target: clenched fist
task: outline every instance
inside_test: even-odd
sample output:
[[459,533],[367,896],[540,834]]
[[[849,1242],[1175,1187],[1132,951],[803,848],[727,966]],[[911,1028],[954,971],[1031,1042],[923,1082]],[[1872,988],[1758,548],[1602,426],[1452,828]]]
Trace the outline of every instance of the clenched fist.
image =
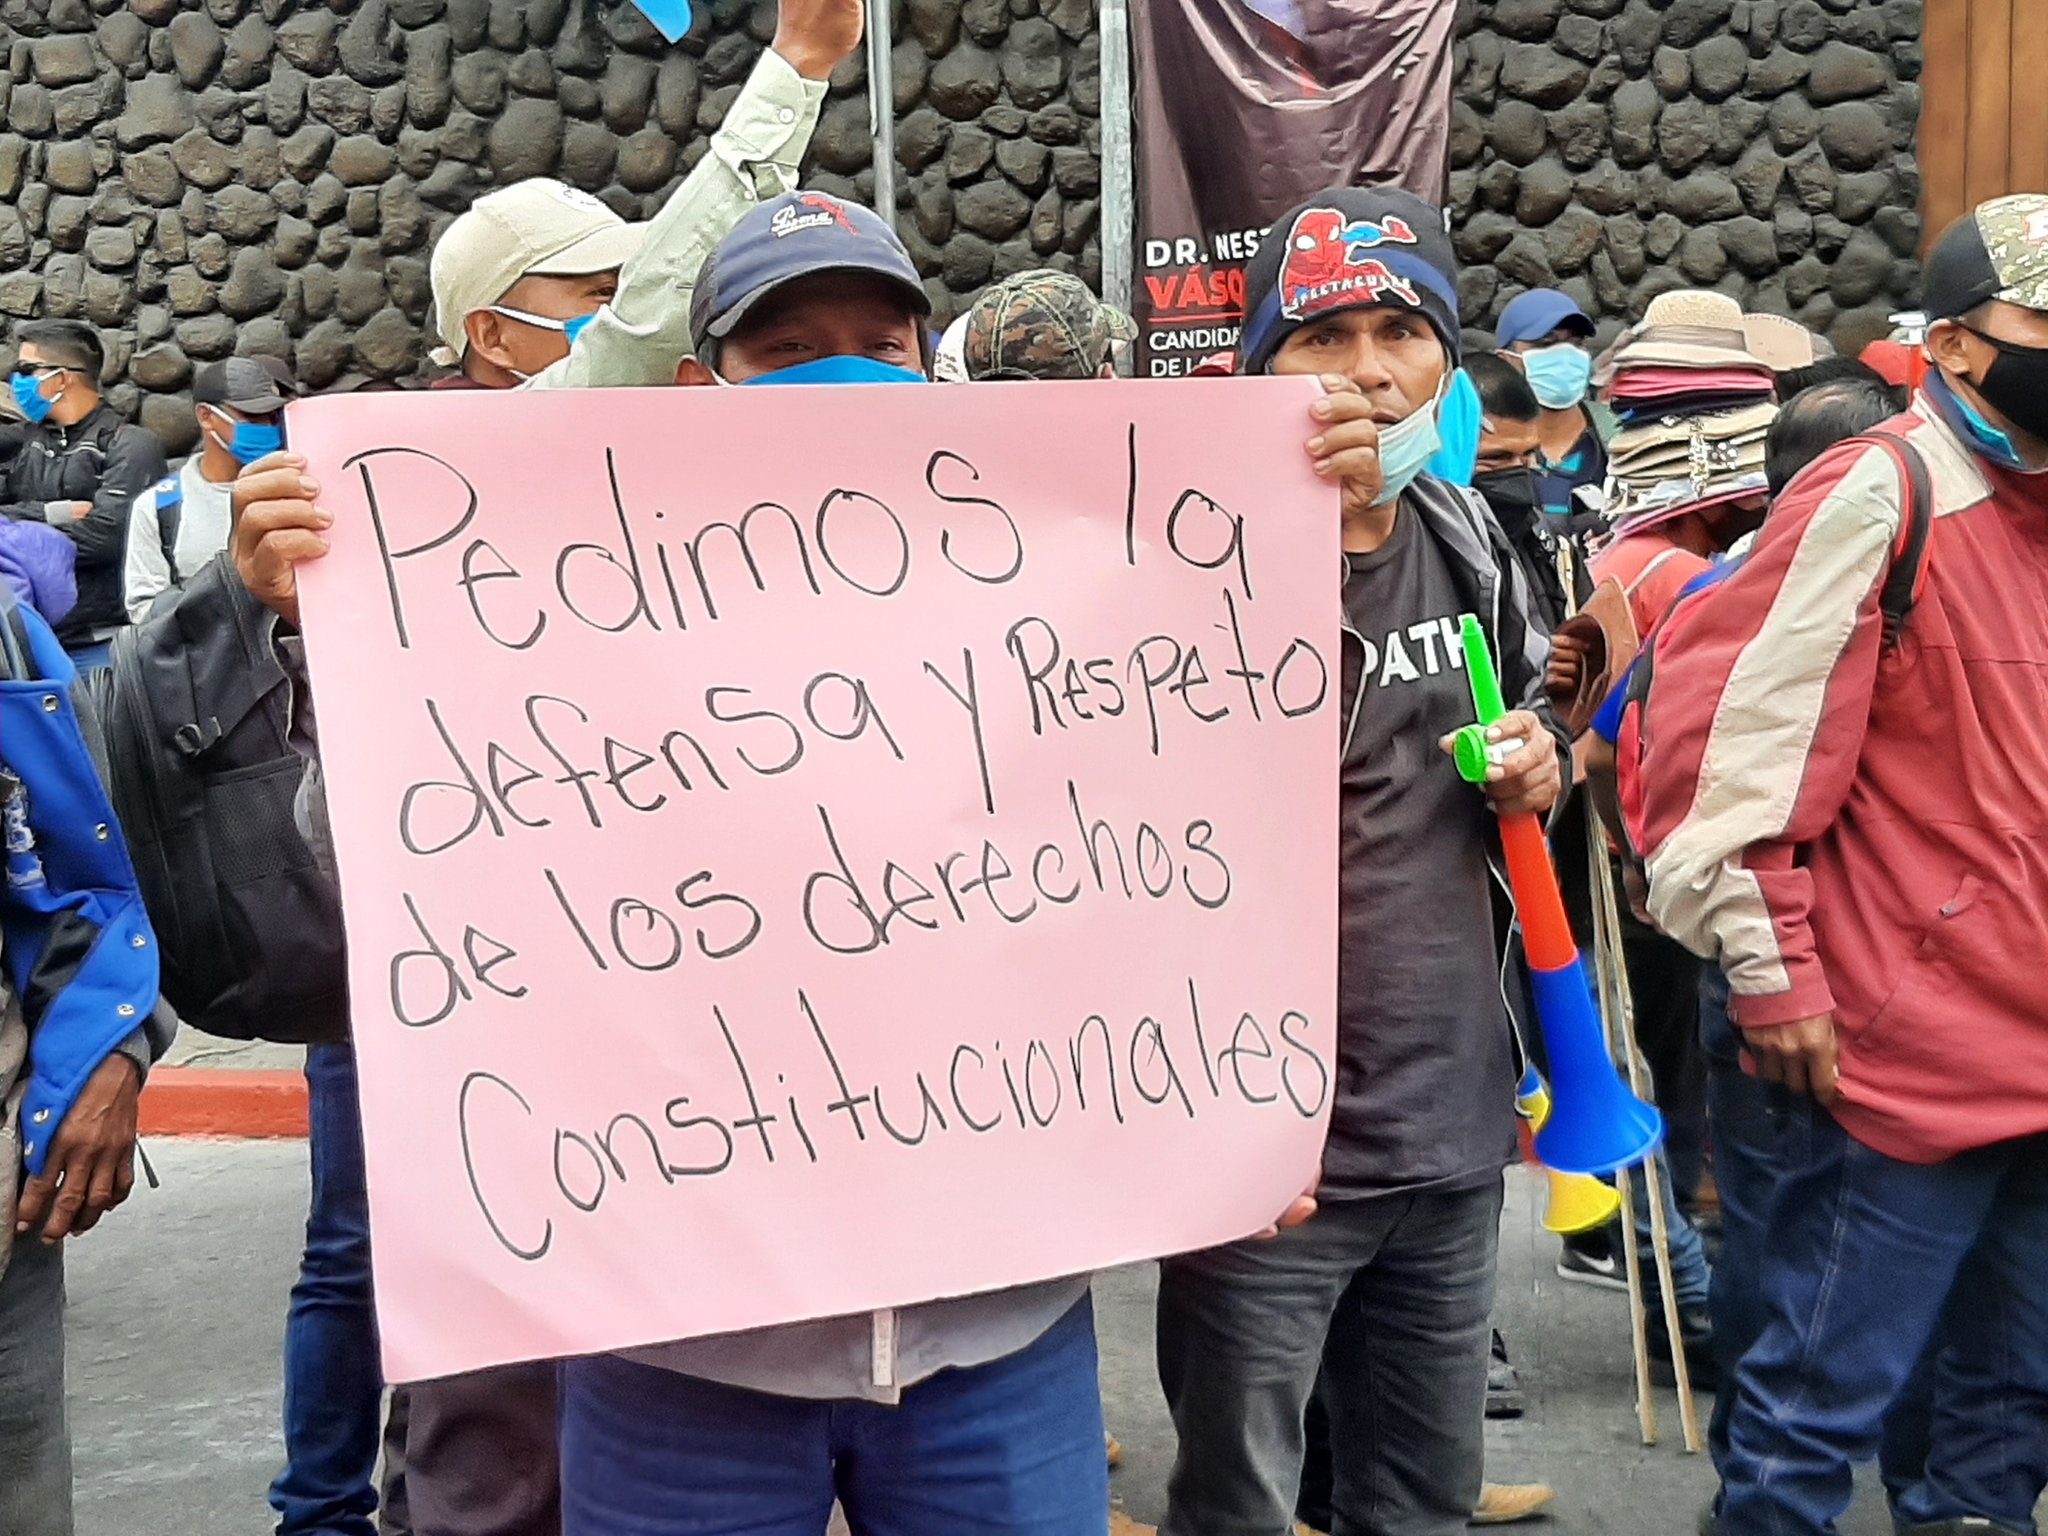
[[803,76],[822,81],[861,43],[864,15],[862,0],[782,0],[772,48]]
[[302,561],[319,558],[328,552],[327,530],[333,519],[314,503],[320,487],[305,471],[307,460],[300,454],[281,452],[261,458],[241,471],[232,488],[233,521],[230,548],[237,571],[252,594],[293,626],[299,622],[295,567]]

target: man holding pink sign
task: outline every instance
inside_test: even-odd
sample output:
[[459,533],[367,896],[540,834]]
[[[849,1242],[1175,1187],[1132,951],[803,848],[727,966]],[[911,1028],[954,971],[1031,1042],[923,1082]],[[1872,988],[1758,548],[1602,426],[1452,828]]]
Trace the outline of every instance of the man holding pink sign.
[[[1401,190],[1334,188],[1276,222],[1251,265],[1239,373],[1319,376],[1327,389],[1308,448],[1323,479],[1341,488],[1344,546],[1337,1081],[1314,1220],[1267,1243],[1237,1242],[1163,1263],[1157,1336],[1160,1371],[1180,1439],[1163,1530],[1169,1536],[1281,1536],[1298,1516],[1318,1529],[1392,1536],[1449,1536],[1462,1531],[1481,1497],[1485,1400],[1503,1169],[1514,1153],[1514,1090],[1523,1066],[1495,964],[1504,936],[1494,908],[1498,839],[1489,811],[1547,814],[1560,800],[1562,735],[1542,694],[1550,638],[1504,535],[1477,495],[1424,473],[1460,345],[1455,263],[1440,210]],[[1473,719],[1458,630],[1460,615],[1479,615],[1514,709],[1492,731],[1505,756],[1481,797],[1462,781],[1447,753],[1450,734]],[[1304,1416],[1313,1399],[1327,1425],[1327,1472],[1304,1487]]]
[[[1313,898],[1322,854],[1334,621],[1293,630],[1327,564],[1312,537],[1251,547],[1302,526],[1321,496],[1269,385],[1248,470],[1212,452],[1214,480],[1177,498],[1143,441],[1183,413],[1181,386],[1140,386],[1127,433],[1112,411],[1070,433],[1071,492],[1016,432],[967,433],[1002,396],[946,391],[963,435],[918,442],[909,497],[872,480],[688,531],[731,421],[759,420],[757,384],[923,382],[928,301],[904,247],[873,211],[797,192],[746,215],[700,274],[680,382],[707,386],[675,429],[701,433],[696,480],[680,488],[630,435],[616,438],[594,483],[615,543],[528,515],[488,525],[501,487],[457,448],[371,450],[327,493],[288,455],[242,481],[235,559],[252,592],[296,624],[299,563],[328,554],[332,502],[373,485],[377,537],[336,553],[382,555],[385,580],[315,588],[311,641],[343,873],[473,860],[451,893],[467,904],[538,873],[538,896],[450,926],[444,902],[414,883],[389,939],[373,885],[350,908],[385,1347],[401,1378],[523,1352],[562,1354],[563,1529],[572,1533],[822,1532],[836,1500],[858,1533],[1103,1531],[1108,1496],[1087,1271],[1268,1225],[1305,1181],[1328,1102],[1334,912]],[[699,688],[718,638],[793,577],[804,620],[783,651],[827,627],[832,668],[799,687]],[[593,1255],[606,1242],[629,1264],[691,1237],[666,1211],[739,1175],[774,1178],[795,1214],[768,1248],[723,1225],[729,1276],[680,1247],[649,1288]],[[437,562],[461,578],[456,615],[471,652],[424,738],[387,702],[376,742],[346,728],[355,667],[404,682],[452,641],[421,617]],[[596,720],[600,706],[530,680],[550,648],[601,669],[620,630],[687,647],[665,686],[632,690],[667,733]],[[777,888],[809,930],[795,1044],[714,987],[784,915]],[[906,686],[936,706],[906,715],[888,678],[890,622],[860,618],[910,583],[970,644],[933,643]],[[686,823],[701,867],[664,900],[601,901],[590,881],[621,879],[704,794],[735,811]],[[869,1065],[922,992],[958,986],[982,999],[923,1072]],[[571,1082],[498,1045],[550,1017],[647,1053],[647,1069],[624,1076],[583,1051]],[[897,390],[859,390],[804,418],[814,459],[828,466],[888,437]],[[1146,1136],[1207,1215],[1103,1199],[1102,1159]],[[562,1017],[526,1007],[549,988],[516,929],[541,911],[579,937],[549,963],[579,973],[580,1008]],[[648,826],[595,867],[520,868],[518,854],[584,828]],[[1223,908],[1252,895],[1324,910],[1234,957]],[[367,817],[348,798],[422,738],[447,766]],[[745,1095],[730,1111],[699,1080],[651,1112],[595,1093],[632,1091],[674,1071],[730,1073]],[[977,770],[956,811],[897,778],[937,754]],[[1130,581],[1198,603],[1203,638],[1109,595]],[[1115,996],[1048,1047],[1031,1022],[1076,985]],[[461,1312],[418,1304],[441,1257],[476,1269]],[[786,1182],[825,1157],[873,1169],[844,1193],[805,1194]],[[796,794],[769,838],[733,833],[744,795]],[[622,990],[672,966],[702,969],[661,1001],[669,1028]],[[408,1176],[380,1181],[380,1126],[404,1121]],[[882,861],[873,844],[885,831],[961,849]],[[530,693],[517,740],[490,722],[493,697]],[[1272,748],[1164,764],[1234,732]],[[1274,823],[1263,836],[1201,811],[1204,796]],[[1092,508],[1083,457],[1129,482]],[[418,1194],[426,1163],[454,1173],[451,1205]],[[335,670],[323,634],[383,648]],[[1263,481],[1274,505],[1264,524],[1228,509]],[[1080,555],[1068,576],[1025,555],[1063,540]],[[402,421],[415,405],[353,401],[358,419]],[[717,997],[705,1054],[676,1041]],[[619,394],[606,408],[637,422],[661,402]],[[776,873],[814,844],[824,861],[808,879]],[[1031,842],[970,826],[1024,816]],[[1082,625],[1138,626],[1111,651]],[[845,1230],[849,1202],[872,1205],[874,1231]],[[407,852],[372,847],[394,810]],[[434,1153],[452,1099],[461,1143]],[[965,965],[925,954],[949,943],[983,957]],[[327,446],[310,412],[294,441]],[[810,761],[845,765],[810,790]],[[503,1018],[467,1045],[468,1019]]]

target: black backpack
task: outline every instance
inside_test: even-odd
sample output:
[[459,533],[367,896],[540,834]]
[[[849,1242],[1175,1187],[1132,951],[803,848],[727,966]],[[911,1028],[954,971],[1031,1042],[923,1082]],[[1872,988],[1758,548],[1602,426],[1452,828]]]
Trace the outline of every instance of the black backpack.
[[338,890],[297,828],[294,800],[309,765],[289,744],[290,682],[269,644],[270,616],[246,589],[224,553],[197,572],[180,594],[113,639],[112,665],[86,678],[86,694],[105,738],[109,787],[160,947],[163,994],[184,1021],[211,1035],[292,1043],[325,1043],[348,1038],[345,956]]

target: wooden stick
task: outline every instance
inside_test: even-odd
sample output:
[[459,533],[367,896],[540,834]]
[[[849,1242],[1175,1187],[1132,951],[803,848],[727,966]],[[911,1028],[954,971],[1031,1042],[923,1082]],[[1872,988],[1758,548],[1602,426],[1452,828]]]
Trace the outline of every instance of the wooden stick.
[[[1631,1349],[1639,1425],[1643,1445],[1656,1445],[1659,1436],[1647,1337],[1647,1318],[1640,1258],[1634,1236],[1632,1179],[1626,1167],[1614,1175],[1625,1218],[1624,1263],[1629,1308]],[[1603,910],[1596,906],[1593,946],[1600,1013],[1610,1059],[1620,1059],[1621,1004],[1611,981],[1620,961],[1615,944],[1608,939]],[[1556,565],[1569,613],[1577,611],[1577,550],[1569,539],[1557,541]],[[1610,876],[1608,848],[1598,815],[1588,811],[1588,866]]]
[[[1624,1167],[1614,1175],[1621,1202],[1632,1355],[1640,1431],[1643,1445],[1655,1445],[1659,1439],[1647,1335],[1647,1316],[1640,1259],[1635,1239],[1633,1191],[1630,1170]],[[1610,1055],[1619,1055],[1618,1031],[1626,1026],[1612,979],[1618,960],[1608,940],[1604,910],[1596,903],[1593,942],[1600,1009]],[[1589,857],[1594,868],[1604,870],[1609,855],[1597,815],[1588,817]]]
[[[1632,998],[1628,991],[1617,902],[1607,840],[1598,814],[1587,814],[1588,857],[1595,893],[1593,948],[1601,1014],[1610,1057],[1625,1060],[1632,1089],[1641,1097],[1644,1073],[1634,1035]],[[1624,1213],[1625,1266],[1631,1323],[1631,1343],[1640,1429],[1645,1446],[1658,1443],[1658,1425],[1651,1379],[1641,1264],[1635,1233],[1633,1181],[1626,1167],[1615,1174]],[[1667,1325],[1673,1344],[1675,1374],[1679,1390],[1681,1425],[1688,1452],[1701,1449],[1678,1326],[1667,1231],[1664,1222],[1655,1152],[1645,1163],[1646,1193],[1652,1214],[1652,1245],[1662,1283]],[[1576,611],[1578,551],[1569,539],[1559,539],[1555,558],[1569,613]]]
[[[1687,1452],[1697,1454],[1703,1447],[1683,1343],[1665,1209],[1662,1170],[1654,1153],[1642,1163],[1646,1204],[1649,1209],[1653,1257],[1658,1275],[1677,1394],[1682,1435]],[[1596,916],[1596,944],[1604,936],[1609,953],[1608,972],[1618,1005],[1616,1013],[1630,1088],[1638,1097],[1647,1099],[1650,1090],[1647,1067],[1636,1040],[1633,1023],[1633,1001],[1624,963],[1618,903],[1611,866],[1603,846],[1592,863]],[[1635,1251],[1633,1202],[1627,1204],[1629,1249]]]
[[1646,1308],[1640,1260],[1633,1237],[1632,1182],[1629,1169],[1624,1168],[1615,1173],[1616,1183],[1626,1217],[1625,1266],[1631,1327],[1631,1345],[1638,1414],[1642,1443],[1647,1446],[1658,1444],[1659,1432],[1650,1369]]

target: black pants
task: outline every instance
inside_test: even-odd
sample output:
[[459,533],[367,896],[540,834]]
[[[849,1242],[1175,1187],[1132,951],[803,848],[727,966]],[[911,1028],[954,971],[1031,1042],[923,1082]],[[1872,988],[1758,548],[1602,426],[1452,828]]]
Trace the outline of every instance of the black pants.
[[385,1536],[557,1536],[561,1528],[556,1400],[557,1366],[551,1361],[499,1367],[396,1389],[386,1435]]
[[1706,1140],[1707,1060],[1700,1040],[1699,993],[1701,962],[1682,946],[1645,925],[1624,908],[1622,915],[1624,961],[1633,1002],[1635,1035],[1652,1075],[1655,1102],[1666,1122],[1665,1147],[1677,1205],[1689,1217],[1703,1174]]
[[1179,1439],[1162,1536],[1291,1536],[1304,1457],[1304,1413],[1313,1391],[1325,1401],[1335,1453],[1331,1495],[1333,1536],[1462,1536],[1483,1475],[1483,1416],[1502,1186],[1497,1179],[1477,1189],[1329,1203],[1309,1222],[1268,1242],[1243,1242],[1162,1262],[1157,1325],[1159,1372]]

